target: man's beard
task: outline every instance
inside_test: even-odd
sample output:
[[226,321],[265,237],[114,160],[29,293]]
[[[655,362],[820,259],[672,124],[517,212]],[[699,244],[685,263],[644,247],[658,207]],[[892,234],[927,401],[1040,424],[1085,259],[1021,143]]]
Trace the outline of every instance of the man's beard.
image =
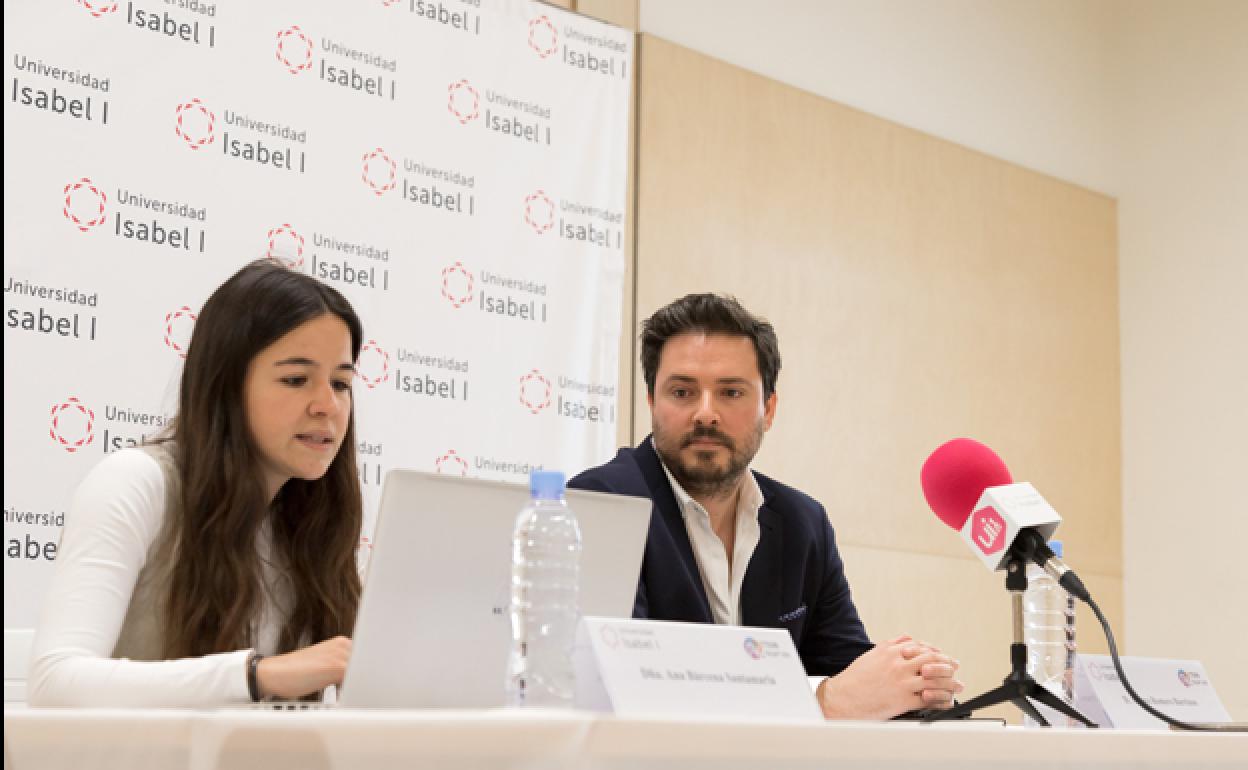
[[[656,424],[652,426],[656,451],[672,475],[686,492],[694,498],[716,498],[732,493],[761,445],[765,428],[761,418],[742,446],[738,447],[736,442],[713,426],[698,426],[694,430],[679,436],[669,435]],[[721,466],[714,461],[712,451],[695,451],[696,459],[690,464],[685,463],[681,451],[698,439],[710,439],[718,442],[728,449],[729,455],[726,465]]]

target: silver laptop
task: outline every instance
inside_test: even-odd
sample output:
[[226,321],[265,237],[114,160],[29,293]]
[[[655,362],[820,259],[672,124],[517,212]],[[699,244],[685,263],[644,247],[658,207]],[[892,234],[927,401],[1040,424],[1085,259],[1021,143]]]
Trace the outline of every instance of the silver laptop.
[[[340,707],[485,708],[502,706],[510,632],[509,608],[513,525],[517,514],[529,502],[528,486],[392,469],[387,475],[375,529],[374,544],[353,636],[353,652],[338,701]],[[631,617],[652,505],[647,499],[568,489],[567,502],[577,515],[583,543],[579,597],[581,614],[614,617]]]

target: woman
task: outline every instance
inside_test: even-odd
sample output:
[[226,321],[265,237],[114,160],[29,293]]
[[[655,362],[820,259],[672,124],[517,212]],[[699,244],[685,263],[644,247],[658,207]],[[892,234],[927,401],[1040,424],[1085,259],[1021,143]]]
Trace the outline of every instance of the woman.
[[362,336],[361,323],[342,295],[310,277],[260,260],[241,269],[211,295],[196,322],[181,381],[178,414],[167,437],[152,445],[111,454],[85,477],[71,504],[53,577],[33,645],[27,700],[33,706],[211,706],[274,697],[292,698],[313,695],[341,680],[350,652],[350,639],[361,588],[355,560],[363,514],[356,465],[351,385]]

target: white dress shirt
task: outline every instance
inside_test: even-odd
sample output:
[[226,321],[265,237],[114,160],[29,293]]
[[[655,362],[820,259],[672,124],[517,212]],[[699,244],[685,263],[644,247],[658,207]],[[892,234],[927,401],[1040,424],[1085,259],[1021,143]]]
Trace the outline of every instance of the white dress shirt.
[[750,561],[760,539],[758,513],[763,501],[763,495],[752,472],[746,469],[737,505],[733,554],[730,568],[725,546],[712,527],[709,515],[705,508],[687,493],[660,459],[679,505],[715,623],[726,625],[741,625],[740,599],[743,580]]

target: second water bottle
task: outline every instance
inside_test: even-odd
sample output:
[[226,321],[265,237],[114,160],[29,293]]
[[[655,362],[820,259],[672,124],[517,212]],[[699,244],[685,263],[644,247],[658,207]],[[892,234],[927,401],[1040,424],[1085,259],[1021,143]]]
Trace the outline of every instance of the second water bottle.
[[579,616],[578,599],[581,536],[575,513],[567,506],[564,494],[565,481],[562,472],[532,471],[530,478],[530,502],[517,516],[514,528],[510,612],[512,639],[506,685],[507,702],[509,706],[569,708],[573,705],[575,686],[571,656]]

